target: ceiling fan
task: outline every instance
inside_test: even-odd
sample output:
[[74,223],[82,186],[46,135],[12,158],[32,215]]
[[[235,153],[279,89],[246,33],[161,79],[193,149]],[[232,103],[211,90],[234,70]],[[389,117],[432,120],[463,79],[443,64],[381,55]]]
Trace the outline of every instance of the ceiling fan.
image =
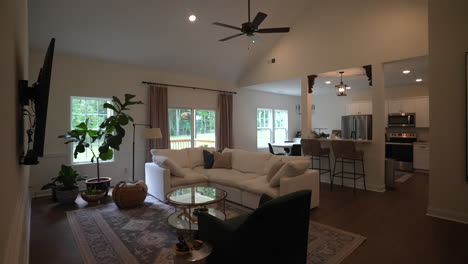
[[290,31],[290,27],[274,28],[266,28],[260,29],[258,28],[267,16],[267,14],[260,12],[256,15],[252,22],[251,20],[250,11],[250,0],[248,0],[248,22],[243,23],[240,28],[238,27],[217,22],[212,23],[215,25],[229,28],[234,29],[241,31],[241,33],[228,37],[218,40],[222,42],[244,35],[251,37],[255,35],[255,33],[286,33]]

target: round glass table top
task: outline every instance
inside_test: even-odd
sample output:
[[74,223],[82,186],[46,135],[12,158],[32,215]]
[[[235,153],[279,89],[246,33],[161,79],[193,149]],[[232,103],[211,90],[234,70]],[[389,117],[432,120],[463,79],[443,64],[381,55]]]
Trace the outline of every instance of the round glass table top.
[[170,203],[185,206],[193,206],[209,204],[216,203],[226,198],[227,194],[226,191],[212,187],[198,186],[196,187],[191,187],[179,189],[173,191],[167,194],[167,199]]

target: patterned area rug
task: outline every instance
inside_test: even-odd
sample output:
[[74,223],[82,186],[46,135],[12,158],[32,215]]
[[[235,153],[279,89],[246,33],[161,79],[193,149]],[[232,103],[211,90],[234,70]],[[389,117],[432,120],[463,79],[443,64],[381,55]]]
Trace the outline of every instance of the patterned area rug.
[[[174,211],[173,207],[160,202],[152,197],[148,197],[144,205],[138,208],[127,210],[120,210],[113,204],[67,212],[68,220],[85,264],[150,264],[173,264],[173,259],[172,245],[177,241],[177,232],[167,224],[167,217]],[[309,229],[308,264],[332,264],[339,263],[349,255],[364,241],[365,237],[311,221]],[[227,202],[226,207],[227,219],[249,211],[250,209],[231,203]]]

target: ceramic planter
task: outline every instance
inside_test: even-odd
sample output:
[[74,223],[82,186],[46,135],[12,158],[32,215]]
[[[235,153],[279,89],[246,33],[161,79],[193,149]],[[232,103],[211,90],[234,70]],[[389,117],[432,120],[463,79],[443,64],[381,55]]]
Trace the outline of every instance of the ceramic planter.
[[97,178],[92,178],[85,181],[88,190],[89,189],[94,189],[101,190],[105,192],[105,196],[109,195],[108,194],[109,189],[111,185],[111,178],[109,177],[100,177],[99,181]]
[[74,203],[76,199],[79,192],[78,187],[74,188],[76,189],[68,190],[64,190],[56,189],[56,197],[58,202],[62,204],[67,204]]

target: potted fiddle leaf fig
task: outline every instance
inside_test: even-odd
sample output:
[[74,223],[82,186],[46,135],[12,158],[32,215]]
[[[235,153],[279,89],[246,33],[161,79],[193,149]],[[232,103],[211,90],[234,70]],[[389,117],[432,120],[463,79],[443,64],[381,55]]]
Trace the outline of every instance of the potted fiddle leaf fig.
[[124,126],[133,121],[132,117],[126,113],[131,105],[144,104],[140,101],[133,101],[134,95],[126,94],[123,102],[118,98],[113,95],[111,103],[104,103],[103,107],[107,109],[111,109],[115,114],[105,119],[100,125],[98,129],[90,129],[88,126],[88,119],[75,127],[75,129],[68,131],[66,135],[59,136],[59,138],[63,138],[67,140],[64,144],[75,143],[74,156],[76,159],[79,153],[84,153],[88,148],[91,154],[91,163],[96,162],[97,168],[97,177],[86,180],[87,189],[92,189],[103,190],[107,194],[111,184],[111,177],[101,177],[99,163],[101,161],[111,160],[114,155],[114,150],[120,150],[120,146],[125,135]]
[[63,204],[68,203],[73,203],[75,200],[79,192],[77,182],[85,180],[86,178],[79,175],[77,171],[70,166],[62,165],[57,177],[53,177],[50,182],[42,187],[42,190],[50,189],[54,192],[55,190],[56,197],[58,202]]

